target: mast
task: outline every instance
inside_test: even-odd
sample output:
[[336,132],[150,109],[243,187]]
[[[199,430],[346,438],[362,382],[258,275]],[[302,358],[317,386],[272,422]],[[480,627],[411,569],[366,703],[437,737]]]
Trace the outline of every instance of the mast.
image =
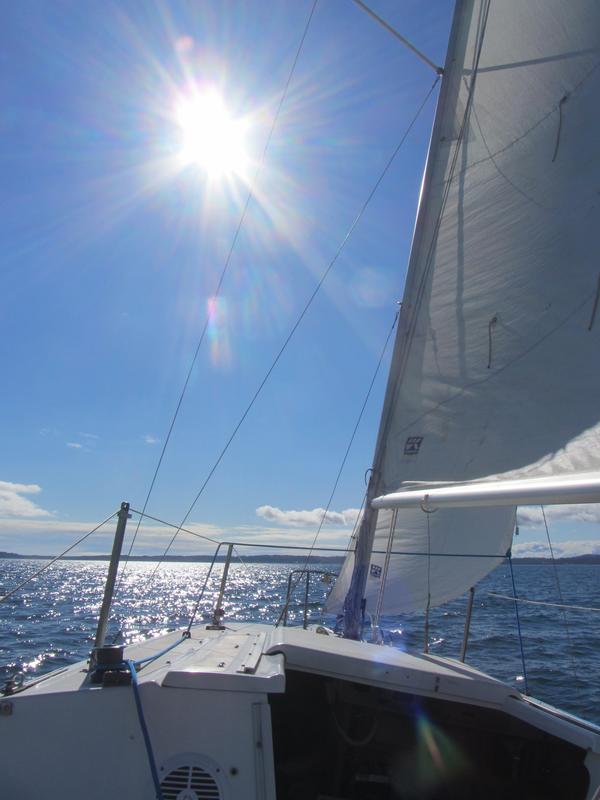
[[[600,121],[598,51],[600,44],[600,10],[595,0],[577,0],[574,10],[559,0],[495,3],[466,0],[457,7],[417,218],[400,321],[388,383],[367,503],[367,512],[358,542],[354,541],[327,603],[328,611],[346,614],[346,636],[359,636],[363,601],[372,614],[379,602],[383,613],[422,612],[458,597],[491,571],[511,546],[515,506],[534,495],[548,503],[570,495],[573,481],[600,473],[599,371],[594,369],[600,344],[597,315],[599,227],[589,223],[597,217],[600,170],[594,133]],[[392,513],[398,507],[397,525],[391,530]]]
[[409,339],[407,335],[419,306],[410,304],[418,278],[417,259],[413,257],[422,243],[424,235],[425,206],[441,136],[440,131],[450,89],[456,81],[456,63],[462,64],[462,59],[455,59],[460,30],[464,28],[465,21],[471,18],[474,0],[457,0],[454,12],[442,80],[423,177],[407,275],[390,369],[362,519],[357,537],[352,575],[344,603],[343,634],[345,638],[360,639],[365,609],[364,597],[378,513],[372,506],[373,499],[385,491],[382,475],[382,468],[396,395],[408,351]]

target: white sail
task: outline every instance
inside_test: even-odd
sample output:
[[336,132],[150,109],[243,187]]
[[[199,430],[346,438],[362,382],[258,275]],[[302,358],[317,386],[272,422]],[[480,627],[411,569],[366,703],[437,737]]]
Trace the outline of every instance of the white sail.
[[[592,0],[504,0],[496,2],[458,2],[418,217],[375,461],[379,466],[377,495],[398,491],[406,481],[449,482],[595,472],[600,466],[600,246],[600,160],[597,142],[600,109],[600,4]],[[392,552],[465,553],[466,558],[393,555],[389,562],[383,609],[389,612],[423,609],[461,594],[499,561],[473,555],[504,555],[511,542],[515,508],[484,509],[398,510]],[[372,560],[366,587],[367,611],[373,609],[380,591],[392,511],[377,511]],[[348,587],[353,558],[351,553],[328,606],[339,610]]]

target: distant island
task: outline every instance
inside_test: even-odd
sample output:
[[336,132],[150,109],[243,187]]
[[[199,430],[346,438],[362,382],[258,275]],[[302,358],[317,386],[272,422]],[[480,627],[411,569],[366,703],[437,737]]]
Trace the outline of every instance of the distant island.
[[[283,563],[302,564],[329,563],[334,565],[343,563],[343,556],[295,555],[271,554],[259,554],[257,555],[243,555],[239,560],[245,563]],[[149,562],[162,561],[168,563],[210,563],[214,557],[210,555],[168,555],[163,558],[157,555],[138,555],[129,557],[129,561],[140,562]],[[558,565],[580,564],[589,565],[600,565],[600,554],[589,554],[577,556],[555,558],[554,563]],[[551,557],[512,557],[513,564],[532,565],[540,565],[553,563]],[[26,555],[8,552],[0,551],[0,559],[27,559],[50,560],[55,556],[41,555]],[[111,557],[107,554],[99,555],[75,556],[65,556],[62,560],[108,561]],[[216,562],[225,562],[225,555],[216,557]]]

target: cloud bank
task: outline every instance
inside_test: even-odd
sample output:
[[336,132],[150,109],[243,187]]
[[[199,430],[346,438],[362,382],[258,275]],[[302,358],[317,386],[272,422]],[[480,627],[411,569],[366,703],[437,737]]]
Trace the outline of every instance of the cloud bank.
[[310,510],[290,510],[286,511],[269,505],[265,505],[256,508],[256,514],[270,522],[296,527],[303,526],[318,526],[323,519],[324,524],[329,524],[349,526],[355,523],[360,510],[351,508],[339,512],[317,508]]
[[[561,558],[592,554],[596,555],[600,554],[600,540],[582,540],[552,541],[552,549],[555,558]],[[550,558],[551,554],[547,542],[525,542],[513,544],[512,553],[514,557],[539,557]]]
[[31,500],[23,495],[37,494],[41,492],[41,487],[35,484],[21,484],[4,481],[0,481],[0,516],[19,517],[47,517],[51,516],[50,512],[38,506]]
[[[580,505],[543,506],[547,521],[563,521],[593,523],[600,523],[600,504],[584,504]],[[526,506],[518,508],[517,520],[519,525],[526,527],[538,527],[543,526],[543,517],[542,512],[539,506]]]

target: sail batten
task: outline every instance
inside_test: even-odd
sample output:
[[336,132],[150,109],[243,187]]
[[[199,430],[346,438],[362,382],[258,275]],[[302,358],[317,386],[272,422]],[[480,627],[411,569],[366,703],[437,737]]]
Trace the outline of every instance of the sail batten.
[[[497,476],[519,481],[600,472],[600,369],[600,326],[597,317],[600,229],[600,163],[596,143],[600,109],[600,6],[592,0],[535,0],[494,2],[467,0],[458,4],[420,206],[378,443],[376,497],[407,494],[399,489],[407,482],[446,483],[481,481]],[[505,508],[441,508],[426,521],[422,508],[399,508],[392,549],[444,552],[445,542],[469,551],[503,555],[510,546],[516,503],[523,502],[517,492]],[[430,566],[425,560],[391,558],[382,611],[420,609],[458,596],[496,564],[480,561],[480,571],[452,563],[451,577],[431,573],[429,592],[422,589]],[[390,509],[381,508],[372,515],[373,550],[383,550],[390,535]],[[366,586],[367,611],[380,596],[381,556],[372,556]],[[329,603],[331,609],[341,606],[352,569],[352,554]]]

